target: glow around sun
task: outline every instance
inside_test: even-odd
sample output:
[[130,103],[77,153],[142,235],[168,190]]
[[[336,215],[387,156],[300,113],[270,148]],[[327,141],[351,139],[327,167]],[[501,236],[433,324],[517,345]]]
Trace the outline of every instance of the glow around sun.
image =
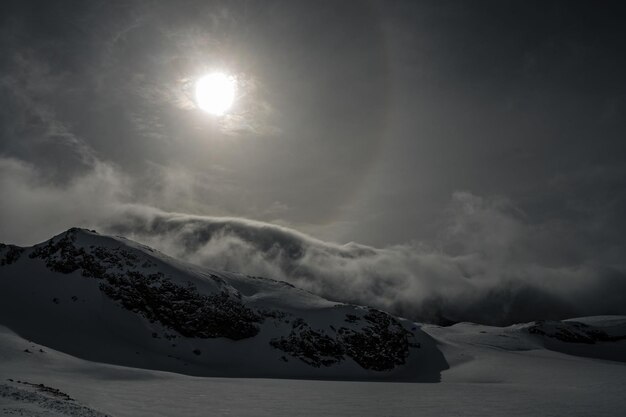
[[236,90],[236,81],[234,77],[220,72],[214,72],[197,79],[195,86],[195,97],[197,106],[201,109],[216,116],[224,115],[232,106],[234,102]]

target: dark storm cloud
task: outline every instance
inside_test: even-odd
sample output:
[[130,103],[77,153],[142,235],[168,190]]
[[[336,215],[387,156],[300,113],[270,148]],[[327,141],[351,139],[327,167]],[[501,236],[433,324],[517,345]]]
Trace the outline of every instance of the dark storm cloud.
[[[75,225],[123,233],[182,258],[215,267],[284,279],[332,298],[373,305],[421,320],[473,320],[491,323],[598,313],[624,313],[626,177],[624,166],[626,118],[626,40],[623,5],[616,2],[495,1],[467,2],[272,2],[134,1],[3,2],[0,11],[0,241],[29,245]],[[233,113],[219,120],[208,117],[193,106],[192,87],[195,77],[215,68],[226,68],[238,78],[241,93]],[[342,245],[325,241],[368,243]],[[277,227],[245,218],[274,222]]]

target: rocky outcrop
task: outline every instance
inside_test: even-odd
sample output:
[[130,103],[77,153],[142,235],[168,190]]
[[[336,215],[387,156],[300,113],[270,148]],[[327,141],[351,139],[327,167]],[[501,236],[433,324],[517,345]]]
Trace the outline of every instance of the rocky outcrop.
[[12,264],[18,260],[24,251],[24,249],[20,247],[13,245],[8,245],[0,243],[0,266],[8,265]]
[[608,342],[622,340],[626,339],[626,335],[610,335],[604,331],[584,323],[573,321],[561,322],[563,321],[552,321],[543,320],[535,322],[525,329],[529,333],[552,338],[569,343],[576,343],[593,344],[597,342]]
[[328,366],[335,364],[344,359],[344,354],[345,350],[336,339],[328,335],[323,330],[313,330],[303,319],[296,319],[292,324],[292,329],[288,335],[284,337],[273,339],[269,342],[272,346],[283,351],[293,357],[297,358],[310,365],[315,367]]
[[271,340],[271,345],[308,364],[316,367],[333,365],[349,357],[365,369],[380,371],[387,371],[405,363],[410,347],[419,347],[419,345],[411,342],[412,334],[403,327],[398,320],[386,313],[373,309],[368,309],[366,313],[361,317],[351,314],[346,315],[345,321],[352,324],[357,324],[356,328],[340,327],[337,331],[332,326],[327,329],[312,329],[307,323],[300,319],[294,321],[289,335]]
[[386,313],[373,309],[369,309],[362,319],[367,324],[359,330],[348,329],[344,327],[340,328],[338,332],[340,340],[345,347],[346,354],[365,369],[380,371],[393,369],[397,365],[403,365],[408,356],[410,347],[420,347],[410,342],[411,333],[402,326],[397,319]]
[[108,276],[105,282],[100,284],[101,290],[112,299],[117,301],[127,309],[143,315],[151,321],[156,321],[186,337],[209,338],[224,337],[234,340],[238,340],[254,336],[260,331],[255,323],[262,322],[262,317],[243,305],[240,301],[226,292],[210,295],[200,294],[191,282],[186,286],[177,285],[160,274],[152,274],[146,275],[133,271],[120,276]]
[[210,295],[201,294],[191,282],[184,286],[169,279],[162,273],[146,273],[145,269],[155,265],[148,260],[143,260],[134,253],[119,247],[110,248],[99,246],[91,246],[86,249],[75,244],[78,229],[70,229],[61,236],[37,248],[29,256],[44,260],[47,267],[53,271],[68,274],[79,270],[83,276],[104,280],[99,286],[102,292],[128,310],[141,314],[152,322],[158,322],[185,337],[212,338],[221,337],[238,340],[255,336],[259,331],[257,324],[263,320],[262,316],[242,304],[239,294],[225,291]]

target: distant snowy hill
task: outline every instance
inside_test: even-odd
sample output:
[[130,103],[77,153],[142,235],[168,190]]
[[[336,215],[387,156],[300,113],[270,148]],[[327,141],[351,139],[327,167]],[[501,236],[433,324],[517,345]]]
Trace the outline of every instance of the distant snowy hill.
[[371,308],[331,302],[283,282],[233,273],[218,272],[174,260],[150,248],[125,239],[74,228],[43,243],[27,248],[8,245],[0,245],[0,322],[21,336],[42,345],[88,360],[148,369],[171,371],[198,376],[265,377],[382,380],[437,381],[447,364],[435,341],[414,323]]

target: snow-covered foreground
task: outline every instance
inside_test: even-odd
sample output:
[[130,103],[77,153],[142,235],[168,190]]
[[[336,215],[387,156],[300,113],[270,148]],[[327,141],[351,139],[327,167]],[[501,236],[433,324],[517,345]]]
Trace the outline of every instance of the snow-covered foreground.
[[[346,416],[621,416],[626,410],[626,365],[622,362],[578,357],[539,348],[530,336],[525,336],[512,328],[498,328],[468,324],[459,324],[448,328],[424,325],[424,330],[436,338],[450,365],[450,369],[442,372],[442,383],[402,383],[196,377],[103,364],[82,360],[27,341],[5,328],[0,328],[0,415],[59,416],[73,415],[94,416],[304,416],[323,415]],[[624,353],[624,341],[615,342],[614,349]],[[42,384],[50,389],[42,390],[24,383]],[[74,400],[62,400],[62,394],[68,395]],[[63,394],[50,393],[54,388]]]

